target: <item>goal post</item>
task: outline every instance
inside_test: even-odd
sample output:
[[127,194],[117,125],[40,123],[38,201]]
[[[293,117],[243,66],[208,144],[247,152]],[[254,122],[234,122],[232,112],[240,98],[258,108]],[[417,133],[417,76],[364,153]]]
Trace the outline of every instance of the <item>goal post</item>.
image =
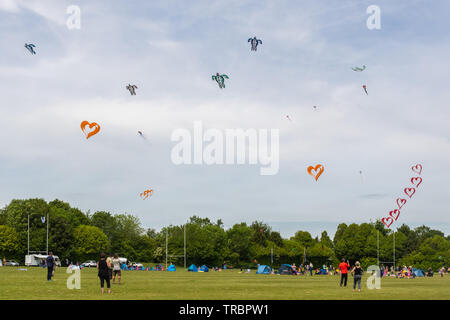
[[379,261],[379,250],[380,252],[379,243],[379,235],[380,231],[378,229],[377,232],[377,264],[379,267],[380,263],[393,263],[393,267],[395,272],[395,265],[396,261],[395,256],[395,230],[393,233],[393,261]]

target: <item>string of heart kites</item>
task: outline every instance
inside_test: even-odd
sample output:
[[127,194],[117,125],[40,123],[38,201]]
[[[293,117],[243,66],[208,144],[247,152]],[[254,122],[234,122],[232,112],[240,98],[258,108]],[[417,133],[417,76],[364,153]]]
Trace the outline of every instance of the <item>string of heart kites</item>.
[[[406,204],[407,200],[401,198],[397,198],[396,202],[399,209],[395,209],[389,212],[389,217],[383,217],[380,221],[388,228],[396,221],[397,221],[400,215],[400,209]],[[414,187],[410,188],[404,188],[404,193],[411,199],[414,194],[415,194],[416,190],[422,182],[422,177],[412,177],[410,180]],[[422,170],[422,164],[418,164],[412,167],[412,171],[421,176]]]

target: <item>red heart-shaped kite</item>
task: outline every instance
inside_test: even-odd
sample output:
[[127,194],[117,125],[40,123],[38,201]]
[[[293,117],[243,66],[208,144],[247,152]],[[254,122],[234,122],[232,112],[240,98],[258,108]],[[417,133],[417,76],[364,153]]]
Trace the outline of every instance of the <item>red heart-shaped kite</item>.
[[[413,177],[412,179],[411,177],[411,181],[414,186],[417,187],[421,184],[422,180],[422,178],[418,177]],[[419,181],[416,185],[415,181]]]
[[[381,222],[386,225],[386,226],[388,229],[393,222],[394,222],[393,218],[389,217],[385,218],[383,218],[382,217]],[[391,223],[390,224],[386,224],[385,220],[388,221],[386,220],[391,220]]]
[[389,215],[395,219],[397,221],[398,218],[400,214],[400,211],[396,209],[392,211],[390,211]]
[[415,188],[405,188],[404,190],[405,194],[409,196],[411,198],[412,196],[415,192]]
[[412,167],[412,171],[413,171],[419,174],[420,175],[422,171],[422,166],[421,164],[417,164],[417,165]]
[[[403,205],[408,201],[405,199],[398,198],[397,200],[397,204],[399,208],[400,209],[401,209]],[[399,202],[399,200],[401,202],[401,206]]]

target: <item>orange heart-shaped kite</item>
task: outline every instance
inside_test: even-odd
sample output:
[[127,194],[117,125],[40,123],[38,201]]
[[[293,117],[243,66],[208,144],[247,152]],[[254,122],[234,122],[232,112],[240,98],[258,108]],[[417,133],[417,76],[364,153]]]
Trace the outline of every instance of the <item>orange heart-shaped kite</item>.
[[[319,164],[315,166],[317,167],[309,166],[307,169],[308,173],[315,178],[316,182],[317,181],[320,175],[324,172],[324,168],[323,165]],[[313,170],[316,173],[312,173]]]
[[[81,124],[81,128],[87,139],[96,134],[100,131],[100,127],[97,123],[93,122],[94,123],[90,123],[87,121],[83,121]],[[86,128],[88,125],[90,130],[91,129],[94,127],[93,131],[87,132]]]

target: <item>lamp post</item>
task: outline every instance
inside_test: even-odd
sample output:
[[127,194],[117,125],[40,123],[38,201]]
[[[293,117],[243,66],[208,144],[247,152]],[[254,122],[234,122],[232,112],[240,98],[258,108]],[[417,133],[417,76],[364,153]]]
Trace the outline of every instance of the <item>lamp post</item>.
[[49,224],[49,214],[47,214],[47,248],[46,252],[47,250],[47,256],[49,251],[48,250],[48,238]]
[[379,260],[379,232],[377,229],[377,263],[378,267],[380,265]]
[[167,267],[168,253],[168,231],[166,228],[166,263],[165,261],[166,268],[165,268],[167,271]]
[[28,216],[28,221],[27,219],[28,223],[27,222],[28,225],[28,239],[27,244],[28,256],[29,254],[29,213]]

